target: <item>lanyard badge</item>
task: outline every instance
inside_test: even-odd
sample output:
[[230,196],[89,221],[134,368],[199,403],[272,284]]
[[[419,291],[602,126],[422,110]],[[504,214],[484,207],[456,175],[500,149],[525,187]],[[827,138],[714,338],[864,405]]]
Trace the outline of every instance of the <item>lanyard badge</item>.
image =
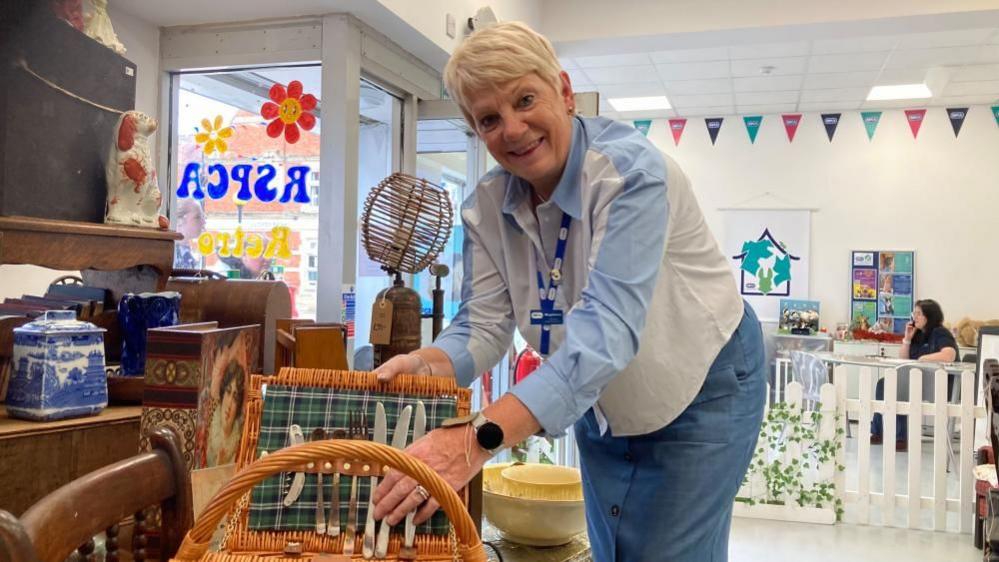
[[572,217],[566,213],[563,213],[555,254],[553,266],[550,272],[550,281],[546,289],[542,272],[537,269],[537,280],[539,292],[540,309],[530,310],[530,324],[541,326],[541,334],[539,352],[544,357],[548,357],[550,346],[550,326],[555,325],[560,325],[564,323],[564,315],[562,310],[554,308],[557,293],[561,280],[568,235]]

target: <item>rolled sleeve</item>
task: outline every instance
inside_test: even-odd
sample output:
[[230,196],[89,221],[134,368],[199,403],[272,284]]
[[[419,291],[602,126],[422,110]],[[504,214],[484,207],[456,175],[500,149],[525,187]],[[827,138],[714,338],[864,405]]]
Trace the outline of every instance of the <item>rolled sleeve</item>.
[[620,179],[620,192],[595,213],[593,245],[589,259],[590,267],[580,299],[567,314],[563,340],[560,346],[538,370],[510,390],[531,411],[546,433],[558,437],[596,403],[607,384],[630,363],[637,353],[648,310],[659,274],[665,249],[668,214],[664,163],[661,173],[637,169]]

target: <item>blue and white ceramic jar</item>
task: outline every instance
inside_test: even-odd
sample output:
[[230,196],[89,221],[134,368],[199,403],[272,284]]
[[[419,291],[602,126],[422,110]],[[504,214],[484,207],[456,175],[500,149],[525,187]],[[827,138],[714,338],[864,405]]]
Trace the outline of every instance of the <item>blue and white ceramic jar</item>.
[[13,367],[6,398],[6,407],[9,417],[45,421],[98,414],[108,403],[103,329],[88,322],[77,321],[75,311],[46,311],[43,317],[14,330]]

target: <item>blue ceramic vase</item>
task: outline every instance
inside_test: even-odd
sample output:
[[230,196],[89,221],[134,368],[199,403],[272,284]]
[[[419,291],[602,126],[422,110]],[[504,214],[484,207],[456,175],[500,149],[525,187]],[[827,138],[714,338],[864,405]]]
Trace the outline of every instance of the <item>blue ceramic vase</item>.
[[103,336],[105,330],[87,322],[77,321],[75,311],[46,311],[43,317],[14,330],[13,368],[6,398],[7,413],[12,417],[41,421],[46,421],[97,414],[106,406],[108,401]]
[[144,376],[146,349],[146,333],[147,329],[171,326],[178,324],[179,320],[180,294],[175,292],[162,292],[160,293],[145,293],[137,294],[129,293],[122,297],[118,307],[118,319],[122,337],[121,372],[123,376]]

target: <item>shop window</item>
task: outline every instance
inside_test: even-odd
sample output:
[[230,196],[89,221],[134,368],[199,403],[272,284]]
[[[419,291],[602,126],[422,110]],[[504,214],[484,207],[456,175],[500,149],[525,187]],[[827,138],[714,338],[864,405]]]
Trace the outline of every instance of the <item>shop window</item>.
[[228,72],[174,74],[179,92],[175,144],[172,148],[173,178],[176,206],[171,214],[174,226],[185,238],[177,243],[174,267],[205,268],[236,278],[258,278],[269,274],[284,281],[291,290],[295,316],[314,319],[316,310],[316,291],[302,291],[303,276],[307,285],[316,283],[315,254],[318,226],[318,196],[320,140],[320,67],[280,67]]

